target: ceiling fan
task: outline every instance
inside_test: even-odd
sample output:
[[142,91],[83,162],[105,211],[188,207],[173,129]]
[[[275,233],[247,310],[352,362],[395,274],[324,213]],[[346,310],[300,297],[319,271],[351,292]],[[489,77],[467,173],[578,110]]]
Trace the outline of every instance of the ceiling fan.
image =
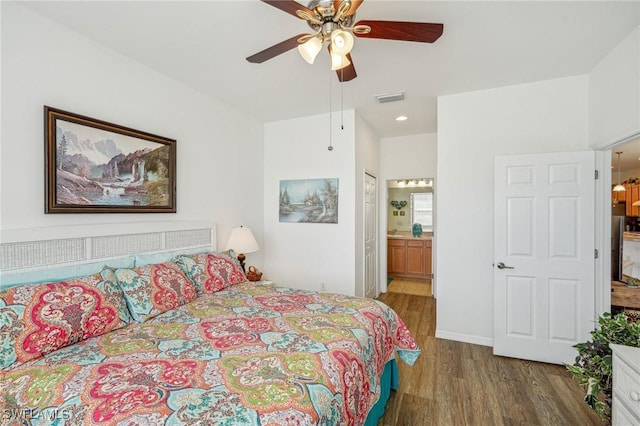
[[429,23],[369,20],[362,20],[354,23],[356,11],[364,0],[311,0],[307,7],[293,0],[260,0],[268,4],[305,21],[314,30],[313,34],[299,34],[246,58],[250,63],[261,63],[297,47],[301,55],[308,63],[312,64],[325,42],[327,42],[332,64],[331,69],[336,71],[340,82],[350,81],[357,76],[350,53],[354,43],[354,35],[359,38],[372,38],[430,43],[435,42],[443,33],[443,24]]

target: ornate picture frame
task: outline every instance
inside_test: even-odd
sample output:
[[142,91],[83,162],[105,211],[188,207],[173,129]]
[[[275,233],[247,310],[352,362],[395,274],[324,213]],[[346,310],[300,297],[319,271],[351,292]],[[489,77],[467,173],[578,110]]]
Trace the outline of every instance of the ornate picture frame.
[[50,107],[44,105],[45,145],[45,213],[176,213],[176,140],[155,135]]

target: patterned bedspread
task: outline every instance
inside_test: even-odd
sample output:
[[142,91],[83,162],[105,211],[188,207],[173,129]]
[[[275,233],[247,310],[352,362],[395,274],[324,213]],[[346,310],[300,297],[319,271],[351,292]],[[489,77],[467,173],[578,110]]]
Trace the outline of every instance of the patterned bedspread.
[[64,348],[0,373],[0,423],[80,425],[95,424],[151,425],[362,425],[380,392],[379,379],[386,363],[397,355],[408,364],[413,364],[420,351],[401,319],[386,305],[376,301],[335,294],[318,293],[245,284],[240,284],[211,295],[203,295],[192,302],[157,316],[142,324],[133,324]]

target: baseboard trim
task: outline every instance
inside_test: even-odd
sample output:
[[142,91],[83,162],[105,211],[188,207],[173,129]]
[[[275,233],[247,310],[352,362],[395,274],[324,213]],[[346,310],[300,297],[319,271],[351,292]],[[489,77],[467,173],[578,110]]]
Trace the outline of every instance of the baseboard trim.
[[491,338],[477,336],[438,330],[437,329],[435,334],[436,338],[440,338],[444,339],[479,345],[493,347],[493,339]]

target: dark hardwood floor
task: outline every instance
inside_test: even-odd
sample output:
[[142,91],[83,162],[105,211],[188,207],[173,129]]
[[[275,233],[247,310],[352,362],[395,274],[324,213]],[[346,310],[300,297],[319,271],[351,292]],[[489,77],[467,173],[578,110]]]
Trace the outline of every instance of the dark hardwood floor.
[[378,421],[378,426],[461,425],[600,425],[599,417],[582,401],[583,391],[562,366],[494,356],[490,347],[457,342],[435,338],[435,298],[396,293],[384,293],[378,298],[392,307],[403,319],[423,351],[412,368],[399,361],[400,383],[399,389],[392,393],[387,405],[385,415]]

